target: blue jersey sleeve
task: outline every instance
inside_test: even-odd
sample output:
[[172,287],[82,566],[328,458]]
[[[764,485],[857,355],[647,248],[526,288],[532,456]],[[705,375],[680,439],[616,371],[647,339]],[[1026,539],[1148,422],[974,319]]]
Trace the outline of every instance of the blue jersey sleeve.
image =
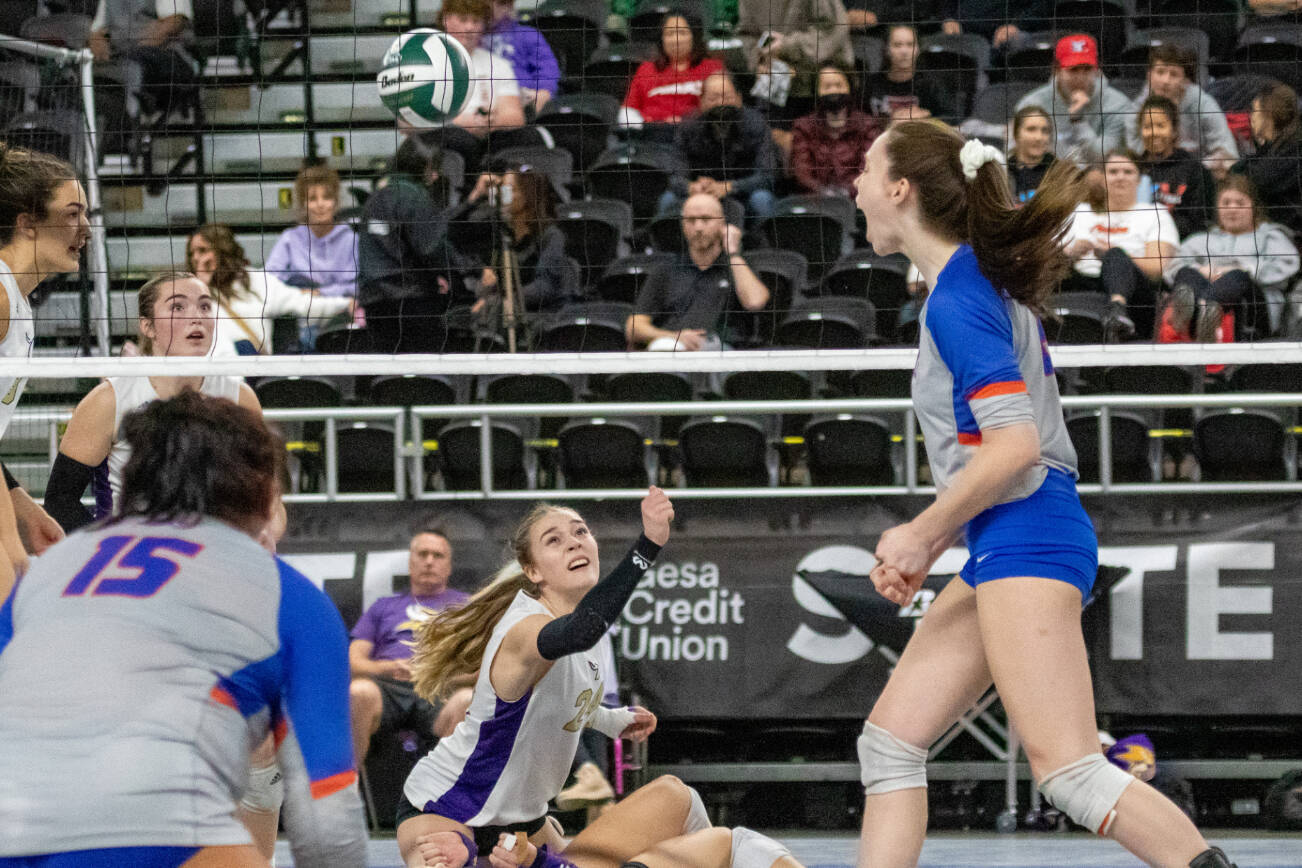
[[335,606],[308,579],[277,558],[282,592],[278,623],[283,663],[279,720],[276,727],[280,764],[286,780],[285,822],[296,864],[331,866],[361,866],[365,864],[365,827],[358,795],[350,731],[347,635]]
[[0,654],[4,651],[14,635],[14,603],[19,585],[15,583],[8,596],[0,607]]
[[1031,399],[1019,366],[1013,338],[1012,323],[1003,300],[983,279],[957,282],[929,299],[926,324],[942,360],[953,376],[956,418],[971,417],[981,430],[1034,421]]

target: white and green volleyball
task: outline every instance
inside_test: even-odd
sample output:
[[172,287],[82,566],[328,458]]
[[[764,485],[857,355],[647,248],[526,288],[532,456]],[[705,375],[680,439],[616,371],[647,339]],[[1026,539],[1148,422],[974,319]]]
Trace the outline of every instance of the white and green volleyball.
[[396,115],[417,127],[435,127],[455,117],[462,111],[470,94],[471,60],[469,53],[457,40],[438,30],[423,28],[402,34],[392,44],[384,56],[377,83],[381,101]]

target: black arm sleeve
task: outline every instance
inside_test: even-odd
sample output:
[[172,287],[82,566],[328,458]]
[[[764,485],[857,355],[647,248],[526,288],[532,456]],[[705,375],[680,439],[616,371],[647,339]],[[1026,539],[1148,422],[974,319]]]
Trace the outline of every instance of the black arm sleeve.
[[45,509],[61,526],[67,534],[92,522],[95,518],[80,502],[90,482],[95,468],[81,463],[59,451],[56,457],[47,486],[44,502]]
[[2,470],[6,486],[9,491],[22,486],[19,482],[12,474],[6,466],[0,463],[0,470]]
[[595,646],[619,616],[646,570],[651,567],[661,547],[642,535],[615,569],[586,594],[573,612],[553,620],[540,630],[537,641],[538,651],[545,660],[556,660],[566,655],[588,650]]

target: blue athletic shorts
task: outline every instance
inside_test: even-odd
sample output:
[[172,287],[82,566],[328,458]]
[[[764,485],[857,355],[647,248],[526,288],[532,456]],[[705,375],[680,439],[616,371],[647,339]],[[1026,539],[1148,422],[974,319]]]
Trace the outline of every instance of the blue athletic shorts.
[[17,857],[0,857],[0,868],[178,868],[200,851],[198,847],[155,847],[124,847],[92,849],[51,854]]
[[1024,499],[994,506],[972,519],[965,528],[965,535],[970,555],[959,576],[973,588],[983,582],[1012,577],[1040,577],[1064,581],[1078,588],[1084,597],[1088,595],[1097,574],[1097,539],[1093,526],[1080,501],[1074,479],[1066,472],[1051,467],[1039,489]]

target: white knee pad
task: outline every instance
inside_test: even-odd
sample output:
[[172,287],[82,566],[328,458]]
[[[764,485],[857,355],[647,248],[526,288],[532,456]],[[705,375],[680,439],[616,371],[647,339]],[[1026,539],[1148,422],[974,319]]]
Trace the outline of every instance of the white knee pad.
[[1113,765],[1101,754],[1094,753],[1049,774],[1039,784],[1039,788],[1049,802],[1079,824],[1102,836],[1106,835],[1116,815],[1114,808],[1127,786],[1135,780],[1132,776]]
[[856,740],[861,769],[861,778],[867,795],[877,795],[904,789],[927,787],[925,768],[928,751],[902,741],[885,729],[866,721],[862,735]]
[[271,813],[279,810],[284,800],[284,789],[283,776],[278,766],[274,764],[264,768],[251,768],[248,785],[240,803],[247,810],[258,813]]
[[690,834],[712,827],[707,811],[699,794],[695,789],[689,786],[687,788],[690,794],[690,806],[685,820],[682,835]]
[[744,827],[737,827],[732,830],[731,864],[732,868],[770,868],[777,860],[792,855],[786,847],[770,838]]

